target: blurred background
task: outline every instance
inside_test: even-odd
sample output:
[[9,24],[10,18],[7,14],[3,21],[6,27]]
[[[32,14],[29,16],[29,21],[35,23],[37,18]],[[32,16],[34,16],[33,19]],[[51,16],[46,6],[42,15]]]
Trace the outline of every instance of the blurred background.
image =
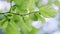
[[[32,23],[32,27],[33,26],[40,29],[41,30],[37,33],[39,34],[60,34],[60,8],[57,6],[53,4],[52,5],[52,6],[58,13],[56,17],[54,18],[46,18],[46,23],[44,24],[42,24],[38,21]],[[10,8],[10,3],[9,3],[5,0],[0,0],[0,10],[3,12],[5,12],[9,10]],[[42,2],[45,4],[49,3],[48,2],[48,0],[43,0]],[[0,30],[0,34],[3,34],[1,28]],[[57,0],[59,1],[60,1],[60,0]],[[55,0],[53,0],[53,1],[54,1]],[[1,18],[1,17],[0,16],[0,18]]]

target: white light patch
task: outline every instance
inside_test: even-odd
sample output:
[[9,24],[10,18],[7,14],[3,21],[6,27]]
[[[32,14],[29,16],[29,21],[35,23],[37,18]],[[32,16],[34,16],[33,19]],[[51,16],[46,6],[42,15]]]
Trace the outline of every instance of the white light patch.
[[3,10],[5,7],[0,0],[0,10]]
[[51,33],[54,34],[60,34],[60,31],[55,31],[57,32]]
[[60,0],[57,1],[60,2]]
[[33,23],[32,21],[32,26],[39,29],[41,26],[42,28],[42,24],[38,21],[34,21]]
[[5,9],[9,10],[10,8],[10,3],[9,3],[5,1],[0,1],[0,10],[4,10]]
[[52,18],[46,18],[46,22],[47,22],[45,26],[44,24],[43,30],[47,32],[50,32],[58,29],[58,24],[56,20]]
[[49,4],[48,3],[48,0],[42,0],[42,4],[45,5]]

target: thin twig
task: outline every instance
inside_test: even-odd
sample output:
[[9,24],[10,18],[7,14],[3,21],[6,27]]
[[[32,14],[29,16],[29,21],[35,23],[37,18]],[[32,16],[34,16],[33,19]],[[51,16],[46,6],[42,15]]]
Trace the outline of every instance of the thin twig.
[[11,9],[10,7],[9,14],[11,12],[12,8],[12,0],[10,2]]
[[[34,14],[38,12],[29,12],[31,13],[24,14],[12,13],[9,14],[13,14],[21,16],[25,16],[30,14]],[[6,14],[10,12],[5,12],[7,13],[0,13],[1,14]]]

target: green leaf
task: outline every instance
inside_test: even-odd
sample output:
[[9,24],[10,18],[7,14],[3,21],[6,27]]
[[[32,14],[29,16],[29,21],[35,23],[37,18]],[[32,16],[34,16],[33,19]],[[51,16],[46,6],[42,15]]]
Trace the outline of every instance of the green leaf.
[[27,34],[28,31],[26,27],[26,23],[25,25],[22,21],[22,23],[20,23],[20,26],[22,30],[23,34]]
[[1,26],[4,31],[5,27],[6,29],[8,24],[7,20],[4,20],[1,25]]
[[14,1],[16,5],[22,6],[26,6],[30,0],[12,0]]
[[45,23],[46,22],[44,17],[39,13],[35,13],[38,18],[38,20],[42,22],[43,23]]
[[55,1],[54,4],[59,7],[60,7],[60,2],[59,1]]
[[40,15],[39,19],[44,25],[46,21],[45,18]]
[[37,29],[33,27],[32,28],[31,32],[28,33],[30,34],[37,34],[39,29]]
[[34,14],[30,14],[29,16],[32,21],[37,21],[38,19],[38,17]]
[[32,26],[31,28],[31,20],[29,19],[30,18],[25,16],[24,15],[23,20],[26,25],[29,31],[30,29],[31,31]]
[[20,6],[16,8],[16,13],[23,14],[27,14],[28,12],[26,8],[22,6],[21,8]]
[[41,15],[47,18],[52,18],[56,16],[57,14],[56,10],[53,9],[52,6],[45,6],[41,8],[40,11]]
[[29,12],[34,12],[35,10],[35,0],[29,0],[29,5],[28,3],[27,8],[31,11]]
[[22,23],[20,23],[21,30],[23,34],[27,34],[28,30],[26,26],[26,24]]
[[11,27],[7,27],[7,29],[5,33],[6,34],[19,34],[21,33],[15,30]]
[[10,23],[9,23],[11,26],[12,27],[16,30],[20,29],[19,28],[18,24],[16,24],[12,19]]
[[6,19],[4,15],[0,14],[0,29],[6,21]]
[[16,15],[14,15],[13,14],[12,19],[17,25],[20,20],[20,16]]
[[21,17],[23,16],[13,15],[13,18],[12,19],[15,23],[20,25],[20,21],[22,21],[25,25],[28,30],[32,29],[31,28],[31,22],[30,24],[31,20],[27,17],[25,16]]
[[6,0],[9,2],[11,2],[11,0]]
[[18,29],[20,28],[12,21],[11,20],[8,24],[7,28],[4,30],[5,34],[21,34]]
[[22,0],[12,0],[14,1],[16,5],[21,5],[22,4]]
[[52,5],[53,1],[54,0],[48,0],[48,4],[51,5]]
[[16,9],[17,11],[15,12],[22,14],[26,14],[28,12],[27,9],[27,5],[29,1],[30,0],[14,0],[14,1],[16,4]]
[[4,20],[5,19],[4,15],[0,14],[0,21]]
[[42,7],[42,0],[36,0],[36,5],[38,8]]

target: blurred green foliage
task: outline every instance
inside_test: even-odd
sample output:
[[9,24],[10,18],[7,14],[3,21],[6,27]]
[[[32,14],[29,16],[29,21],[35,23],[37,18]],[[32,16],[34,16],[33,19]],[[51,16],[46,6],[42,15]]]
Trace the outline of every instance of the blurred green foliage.
[[[54,2],[52,2],[52,0],[47,1],[50,2],[48,4],[44,6],[43,4],[42,6],[42,0],[9,0],[7,1],[11,3],[11,7],[9,11],[5,13],[1,13],[0,11],[0,29],[3,29],[4,34],[37,34],[37,33],[39,29],[32,27],[31,24],[32,21],[38,21],[38,20],[42,22],[43,23],[47,22],[45,20],[45,18],[51,18],[55,17],[57,13],[56,10],[53,9],[51,5],[54,3],[55,4],[59,7],[60,7],[60,2],[57,1],[57,0]],[[39,8],[39,11],[35,11],[36,7]],[[13,2],[15,3],[16,4],[12,6],[12,2]],[[28,12],[29,10],[29,14]]]

